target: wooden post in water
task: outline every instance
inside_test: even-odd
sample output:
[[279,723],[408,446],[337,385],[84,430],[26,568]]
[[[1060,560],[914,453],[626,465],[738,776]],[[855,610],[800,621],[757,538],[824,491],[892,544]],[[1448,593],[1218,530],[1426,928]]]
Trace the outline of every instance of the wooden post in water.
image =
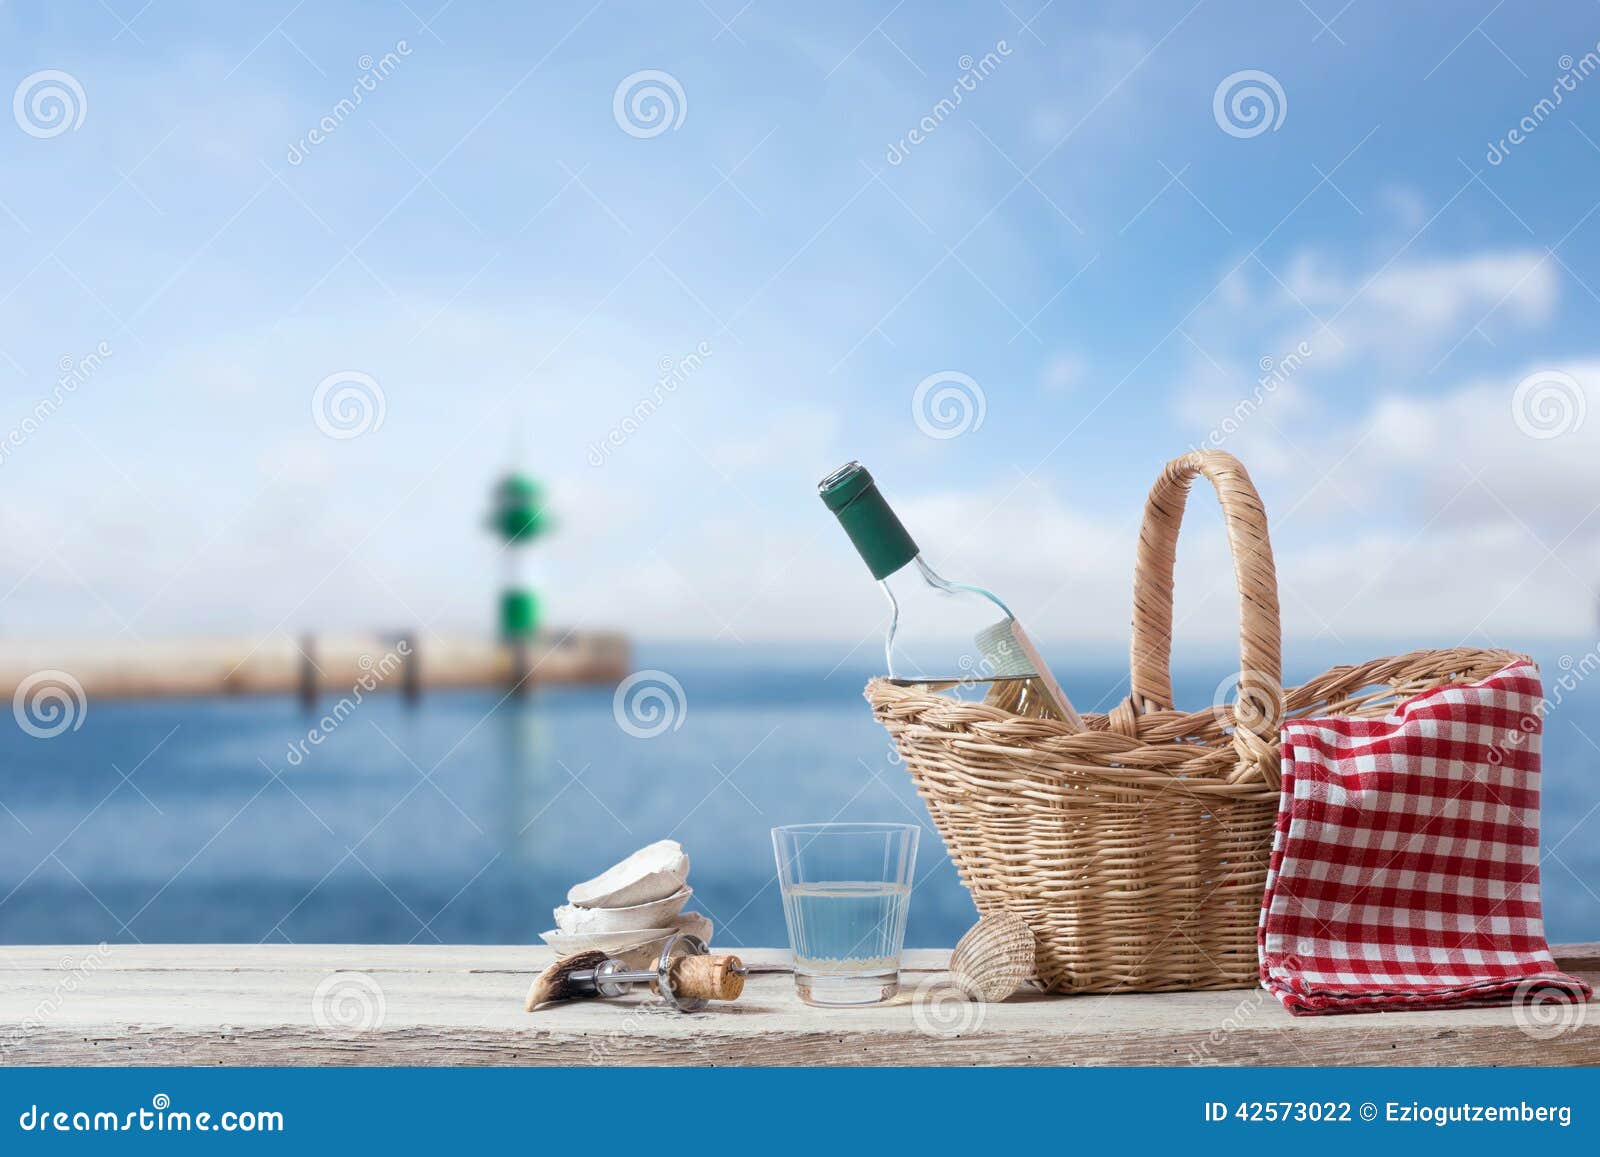
[[403,690],[407,702],[414,705],[420,700],[422,690],[420,660],[418,645],[419,635],[415,632],[403,632],[400,640],[407,645],[408,650],[403,662],[402,670]]
[[511,655],[510,688],[511,695],[521,698],[529,693],[530,674],[530,653],[529,640],[526,635],[516,635],[506,641]]
[[299,648],[301,655],[299,690],[299,697],[303,708],[308,711],[313,711],[316,707],[319,696],[319,670],[315,659],[316,647],[316,639],[314,634],[308,632],[302,636]]

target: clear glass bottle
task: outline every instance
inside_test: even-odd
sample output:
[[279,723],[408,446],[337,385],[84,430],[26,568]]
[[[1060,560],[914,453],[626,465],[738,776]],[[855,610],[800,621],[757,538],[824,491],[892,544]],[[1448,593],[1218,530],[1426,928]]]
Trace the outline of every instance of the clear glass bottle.
[[912,537],[881,494],[868,470],[852,461],[821,480],[818,491],[825,505],[834,513],[888,599],[891,611],[885,637],[885,660],[891,679],[976,693],[1019,714],[1051,716],[1081,728],[1081,721],[1007,605],[985,587],[945,579],[922,557]]

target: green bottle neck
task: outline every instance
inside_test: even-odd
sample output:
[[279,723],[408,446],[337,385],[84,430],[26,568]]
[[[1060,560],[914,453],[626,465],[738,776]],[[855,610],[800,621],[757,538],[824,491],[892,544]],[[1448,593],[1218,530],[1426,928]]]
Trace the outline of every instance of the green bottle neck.
[[870,474],[857,463],[852,463],[826,478],[819,486],[819,492],[825,504],[835,515],[875,579],[883,580],[911,562],[919,553],[915,542],[881,494]]

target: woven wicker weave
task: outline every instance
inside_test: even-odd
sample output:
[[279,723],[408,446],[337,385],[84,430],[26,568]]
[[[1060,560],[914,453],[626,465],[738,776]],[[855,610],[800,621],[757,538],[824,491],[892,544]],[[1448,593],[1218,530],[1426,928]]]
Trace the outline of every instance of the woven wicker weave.
[[[1483,678],[1519,657],[1509,652],[1463,649],[1418,652],[1332,670],[1301,686],[1281,692],[1280,631],[1276,580],[1263,506],[1247,472],[1230,454],[1194,452],[1169,463],[1149,495],[1138,550],[1134,587],[1131,695],[1107,715],[1085,716],[1086,731],[1073,732],[1061,721],[1016,715],[993,703],[962,702],[923,688],[874,679],[866,697],[894,740],[980,911],[1012,911],[1026,919],[1036,938],[1038,975],[1050,990],[1063,992],[1166,991],[1249,986],[1257,982],[1256,929],[1277,802],[1279,726],[1285,714],[1381,716],[1404,698],[1446,683]],[[1240,592],[1242,670],[1231,702],[1189,713],[1174,709],[1169,672],[1174,551],[1189,485],[1201,473],[1215,485],[1222,504]]]

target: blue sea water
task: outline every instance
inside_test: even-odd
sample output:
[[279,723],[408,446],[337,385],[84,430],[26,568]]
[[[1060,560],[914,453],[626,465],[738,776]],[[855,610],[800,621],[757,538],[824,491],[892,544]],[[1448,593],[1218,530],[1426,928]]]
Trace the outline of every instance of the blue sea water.
[[[643,650],[636,665],[669,670],[682,686],[685,708],[661,734],[640,739],[617,725],[611,689],[551,688],[511,702],[490,691],[436,693],[412,707],[396,695],[372,695],[297,761],[289,754],[318,720],[290,697],[91,702],[79,729],[41,740],[8,726],[0,733],[0,943],[126,942],[535,942],[569,887],[642,844],[669,836],[682,842],[692,858],[693,906],[714,919],[722,945],[773,945],[787,942],[768,829],[777,824],[829,820],[915,821],[925,825],[906,941],[913,946],[950,945],[975,914],[915,791],[860,695],[868,669],[793,662],[754,668]],[[1546,920],[1552,941],[1600,940],[1600,687],[1581,682],[1553,712],[1546,726],[1543,862]],[[1125,691],[1125,675],[1108,667],[1057,671],[1080,708],[1104,710]],[[1179,669],[1179,702],[1203,707],[1225,671]],[[1549,679],[1561,671],[1554,651],[1543,658]]]

